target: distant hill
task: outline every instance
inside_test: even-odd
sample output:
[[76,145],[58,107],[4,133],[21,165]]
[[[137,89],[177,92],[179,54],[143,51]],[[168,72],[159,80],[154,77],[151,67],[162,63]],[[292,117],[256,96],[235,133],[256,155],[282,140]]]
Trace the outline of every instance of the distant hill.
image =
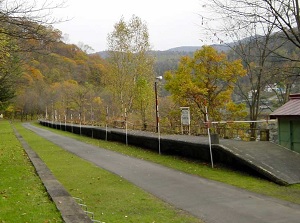
[[[168,52],[182,52],[193,53],[198,50],[202,48],[202,46],[180,46],[182,47],[177,47],[166,50]],[[214,47],[217,51],[222,52],[226,52],[231,49],[230,48],[228,45],[222,44],[214,44],[210,46]]]
[[221,52],[223,52],[227,53],[231,48],[233,44],[214,44],[210,46],[214,47],[217,51]]
[[202,46],[180,46],[182,47],[177,47],[166,50],[168,52],[194,52],[202,48]]
[[[174,55],[174,52],[179,53],[181,56],[186,55],[191,55],[196,51],[202,48],[202,46],[179,46],[181,47],[177,47],[162,51],[156,50],[151,51],[151,54],[156,55],[166,55],[171,54],[169,55]],[[230,50],[230,48],[228,45],[222,44],[214,44],[210,46],[214,47],[217,51],[222,52],[226,52]],[[103,58],[107,58],[108,56],[108,51],[101,51],[96,54],[98,54]]]
[[[192,57],[195,51],[196,51],[202,48],[202,46],[179,46],[181,47],[177,47],[162,51],[156,50],[149,51],[149,54],[153,56],[155,59],[154,69],[156,74],[159,75],[163,75],[165,71],[177,69],[180,58],[184,56],[188,56]],[[210,46],[214,47],[217,51],[222,52],[228,52],[230,49],[230,47],[224,44],[215,44]],[[108,57],[108,51],[101,51],[96,54],[99,54],[104,59]]]
[[104,57],[104,59],[108,57],[108,51],[99,51],[101,52],[96,52],[96,54],[99,54],[103,59]]
[[[176,47],[166,50],[153,50],[152,49],[151,54],[156,55],[166,55],[171,54],[169,55],[174,55],[174,51],[175,53],[179,53],[181,55],[191,55],[196,51],[202,48],[202,46],[178,46],[180,47]],[[217,51],[222,52],[226,52],[231,49],[230,48],[228,45],[222,44],[214,44],[210,46],[214,47]],[[98,54],[103,58],[107,58],[108,54],[108,51],[102,51],[95,53]]]

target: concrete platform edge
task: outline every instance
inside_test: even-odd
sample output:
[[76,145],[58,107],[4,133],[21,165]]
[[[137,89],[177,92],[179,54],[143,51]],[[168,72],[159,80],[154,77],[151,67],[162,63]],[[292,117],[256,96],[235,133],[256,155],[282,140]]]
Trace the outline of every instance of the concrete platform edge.
[[85,213],[77,203],[61,184],[60,182],[56,180],[52,173],[40,158],[31,148],[23,138],[17,131],[14,127],[14,132],[17,138],[20,142],[32,163],[38,175],[42,181],[49,195],[55,204],[57,208],[60,212],[63,219],[65,223],[91,223],[93,222]]

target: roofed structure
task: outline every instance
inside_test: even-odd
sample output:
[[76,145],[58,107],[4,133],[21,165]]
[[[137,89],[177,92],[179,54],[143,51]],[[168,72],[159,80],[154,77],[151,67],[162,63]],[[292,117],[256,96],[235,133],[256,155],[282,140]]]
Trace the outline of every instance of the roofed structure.
[[273,119],[280,117],[288,116],[291,117],[300,118],[300,93],[296,93],[298,94],[291,94],[289,97],[290,100],[285,104],[270,114],[270,118]]
[[289,98],[290,100],[285,104],[270,114],[270,118],[277,118],[278,122],[278,138],[279,144],[283,146],[296,152],[300,153],[300,97],[300,93],[296,94],[291,94]]

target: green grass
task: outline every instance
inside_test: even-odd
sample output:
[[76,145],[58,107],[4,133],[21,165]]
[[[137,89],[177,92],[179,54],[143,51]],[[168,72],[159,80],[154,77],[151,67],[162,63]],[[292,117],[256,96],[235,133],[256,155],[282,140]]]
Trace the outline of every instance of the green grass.
[[56,207],[49,198],[47,193],[41,181],[35,172],[34,168],[28,159],[26,154],[21,145],[15,136],[9,122],[5,121],[0,121],[0,222],[3,223],[26,222],[34,222],[32,223],[40,222],[44,223],[57,222],[63,222],[59,212]]
[[182,211],[178,210],[155,197],[147,193],[120,177],[102,169],[74,155],[63,150],[59,147],[24,128],[19,124],[15,124],[18,131],[33,149],[43,160],[56,177],[64,186],[72,196],[83,199],[89,210],[95,213],[95,218],[104,222],[110,222],[119,223],[127,222],[160,223],[168,222],[181,223],[192,223],[201,222],[200,220]]
[[214,180],[235,186],[244,189],[261,194],[284,200],[300,204],[300,184],[298,184],[287,186],[281,186],[267,180],[258,178],[247,174],[220,166],[216,166],[213,170],[210,166],[210,164],[187,160],[180,158],[171,156],[159,155],[153,152],[132,146],[125,146],[124,144],[104,141],[76,135],[71,133],[44,127],[36,123],[37,126],[42,127],[57,133],[67,136],[107,149],[119,152],[123,154],[158,163],[162,165],[182,171],[188,173],[200,176],[205,178]]

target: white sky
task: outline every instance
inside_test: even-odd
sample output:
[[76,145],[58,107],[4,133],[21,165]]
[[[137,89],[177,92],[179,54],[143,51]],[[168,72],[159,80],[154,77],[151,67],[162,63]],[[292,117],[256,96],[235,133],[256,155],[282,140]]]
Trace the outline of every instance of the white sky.
[[134,14],[146,23],[149,31],[151,47],[155,50],[166,50],[170,48],[182,46],[200,46],[204,44],[201,41],[201,18],[199,14],[202,9],[201,0],[190,0],[186,1],[178,0],[153,0],[149,1],[137,0],[108,0],[104,1],[96,0],[67,0],[67,7],[62,9],[56,9],[52,16],[63,18],[72,18],[71,20],[63,23],[54,25],[54,27],[62,31],[63,34],[68,34],[70,43],[78,44],[79,41],[92,47],[96,52],[106,50],[107,48],[107,35],[113,31],[114,24],[120,21],[122,15],[127,23]]

